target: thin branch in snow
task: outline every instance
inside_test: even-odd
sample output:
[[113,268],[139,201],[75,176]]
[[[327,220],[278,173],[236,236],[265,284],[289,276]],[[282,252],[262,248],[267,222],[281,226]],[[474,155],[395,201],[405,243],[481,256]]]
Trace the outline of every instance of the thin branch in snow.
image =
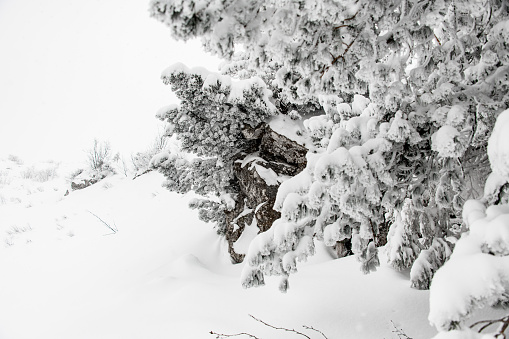
[[395,329],[391,331],[396,334],[399,337],[397,338],[409,339],[413,339],[410,337],[395,325],[393,321],[391,319],[391,323]]
[[213,335],[216,335],[216,339],[219,339],[232,337],[243,336],[247,336],[250,338],[257,339],[261,339],[251,334],[243,332],[242,333],[232,334],[223,334],[210,331],[209,333]]
[[[253,316],[249,315],[252,319],[266,326],[276,330],[280,330],[293,333],[302,336],[306,338],[311,339],[309,336],[296,330],[287,328],[274,326],[265,322],[264,321]],[[225,338],[241,336],[247,336],[254,339],[261,339],[251,334],[244,332],[233,334],[226,334],[218,333],[211,331],[209,333],[213,335],[216,335],[216,339],[220,339]],[[324,339],[328,339],[328,337],[321,331],[310,326],[303,325],[302,328],[316,332],[322,335]]]
[[311,326],[303,325],[304,328],[310,330],[317,332],[322,335],[325,339],[329,339],[328,338],[324,333],[319,330],[314,328]]
[[99,220],[107,227],[113,232],[110,234],[114,234],[118,232],[118,229],[114,221],[114,227],[111,226],[98,216],[92,212],[88,210],[87,211],[94,216]]
[[269,327],[277,330],[281,330],[294,333],[300,335],[309,339],[311,339],[310,337],[304,334],[293,329],[289,329],[281,327],[277,327],[269,324],[251,315],[249,315],[250,317],[259,322]]
[[500,337],[505,339],[506,337],[505,332],[509,326],[509,315],[500,319],[479,321],[471,325],[470,328],[475,328],[473,327],[480,325],[484,325],[479,328],[478,333],[480,333],[490,326],[495,324],[500,323],[498,330],[498,331],[495,336],[495,337],[499,338]]

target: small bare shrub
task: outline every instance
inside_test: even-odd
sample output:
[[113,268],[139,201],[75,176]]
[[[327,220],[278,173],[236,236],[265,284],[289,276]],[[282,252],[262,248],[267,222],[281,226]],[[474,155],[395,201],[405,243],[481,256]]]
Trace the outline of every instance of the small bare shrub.
[[32,180],[40,182],[46,182],[53,178],[57,177],[57,172],[55,167],[46,168],[44,169],[38,170],[33,166],[29,167],[28,167],[23,171],[21,172],[21,176],[23,179]]
[[55,167],[52,167],[48,168],[36,171],[34,179],[39,182],[46,182],[52,179],[57,177],[57,172]]
[[24,179],[30,180],[34,179],[36,175],[35,172],[36,171],[34,166],[30,166],[32,167],[27,167],[26,169],[21,172],[21,177]]
[[105,167],[110,165],[111,159],[111,147],[109,142],[101,142],[94,138],[94,144],[92,148],[86,151],[87,155],[88,161],[90,168],[96,171],[101,171],[105,169]]
[[6,185],[10,184],[12,180],[9,176],[7,171],[0,171],[0,186]]
[[23,162],[18,156],[11,154],[8,155],[8,160],[13,162],[17,164],[18,165],[22,165],[23,163]]

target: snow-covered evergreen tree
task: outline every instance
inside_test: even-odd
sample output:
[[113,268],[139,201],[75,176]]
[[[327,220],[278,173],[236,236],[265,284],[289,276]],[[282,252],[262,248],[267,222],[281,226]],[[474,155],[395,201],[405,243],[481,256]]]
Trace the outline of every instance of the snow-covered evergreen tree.
[[362,271],[374,270],[378,263],[376,246],[384,243],[388,233],[389,264],[400,270],[412,267],[412,286],[426,289],[434,272],[449,257],[454,241],[462,231],[461,210],[464,200],[481,196],[480,188],[489,171],[486,154],[487,141],[497,115],[508,107],[509,37],[509,11],[505,1],[469,0],[415,1],[402,0],[342,0],[283,1],[261,0],[224,2],[216,0],[151,0],[151,14],[171,27],[174,38],[185,39],[201,37],[206,49],[230,61],[223,67],[224,73],[244,79],[257,74],[277,93],[280,102],[301,109],[318,105],[325,114],[305,121],[305,127],[315,149],[309,153],[307,169],[281,186],[276,206],[282,213],[282,217],[267,234],[260,235],[249,252],[243,282],[246,287],[256,285],[263,280],[263,272],[283,275],[282,287],[288,286],[287,276],[296,269],[295,261],[313,253],[311,239],[317,238],[331,244],[342,239],[351,239],[353,251],[361,262]]

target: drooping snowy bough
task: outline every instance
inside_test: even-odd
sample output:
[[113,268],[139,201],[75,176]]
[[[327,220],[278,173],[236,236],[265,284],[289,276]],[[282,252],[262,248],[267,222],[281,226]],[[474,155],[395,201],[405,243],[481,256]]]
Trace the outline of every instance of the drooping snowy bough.
[[200,216],[203,220],[216,222],[218,232],[224,234],[226,227],[224,211],[235,208],[235,200],[231,195],[237,193],[238,189],[233,179],[233,165],[236,160],[243,158],[251,147],[253,142],[243,137],[242,130],[246,125],[254,127],[275,113],[276,109],[269,99],[271,92],[260,78],[232,81],[230,77],[211,72],[201,68],[190,69],[182,64],[176,64],[163,71],[162,78],[165,84],[171,85],[172,90],[181,101],[179,105],[173,105],[162,108],[158,113],[158,118],[168,123],[167,136],[176,136],[180,144],[180,148],[185,156],[163,152],[153,158],[151,164],[162,172],[167,178],[165,185],[169,190],[184,193],[191,191],[206,197],[210,195],[216,198],[195,201],[193,205],[200,210]]

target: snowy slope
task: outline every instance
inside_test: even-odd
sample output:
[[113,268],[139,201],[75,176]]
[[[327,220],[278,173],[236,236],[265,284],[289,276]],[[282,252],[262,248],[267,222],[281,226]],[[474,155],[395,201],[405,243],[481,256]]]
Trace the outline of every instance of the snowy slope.
[[[211,226],[198,220],[196,214],[187,208],[188,197],[168,192],[160,186],[164,177],[153,172],[133,180],[117,176],[110,177],[89,188],[46,200],[27,208],[19,204],[5,203],[0,205],[0,238],[11,238],[11,244],[0,243],[0,339],[49,338],[53,339],[86,338],[133,338],[213,338],[209,331],[224,333],[249,332],[261,338],[296,338],[295,334],[274,330],[248,317],[248,313],[271,324],[304,331],[301,325],[308,325],[320,330],[330,338],[398,338],[393,323],[412,338],[429,338],[437,332],[428,324],[428,292],[410,289],[408,277],[385,267],[373,274],[364,277],[353,257],[332,261],[323,249],[290,280],[291,287],[286,295],[277,290],[278,279],[269,279],[266,288],[244,290],[240,284],[241,265],[230,264],[224,243],[219,240]],[[11,235],[7,234],[15,221],[20,225],[28,225],[27,230]],[[119,230],[113,235],[102,221]],[[318,333],[306,331],[313,338],[321,337]],[[59,189],[52,192],[66,192]]]

